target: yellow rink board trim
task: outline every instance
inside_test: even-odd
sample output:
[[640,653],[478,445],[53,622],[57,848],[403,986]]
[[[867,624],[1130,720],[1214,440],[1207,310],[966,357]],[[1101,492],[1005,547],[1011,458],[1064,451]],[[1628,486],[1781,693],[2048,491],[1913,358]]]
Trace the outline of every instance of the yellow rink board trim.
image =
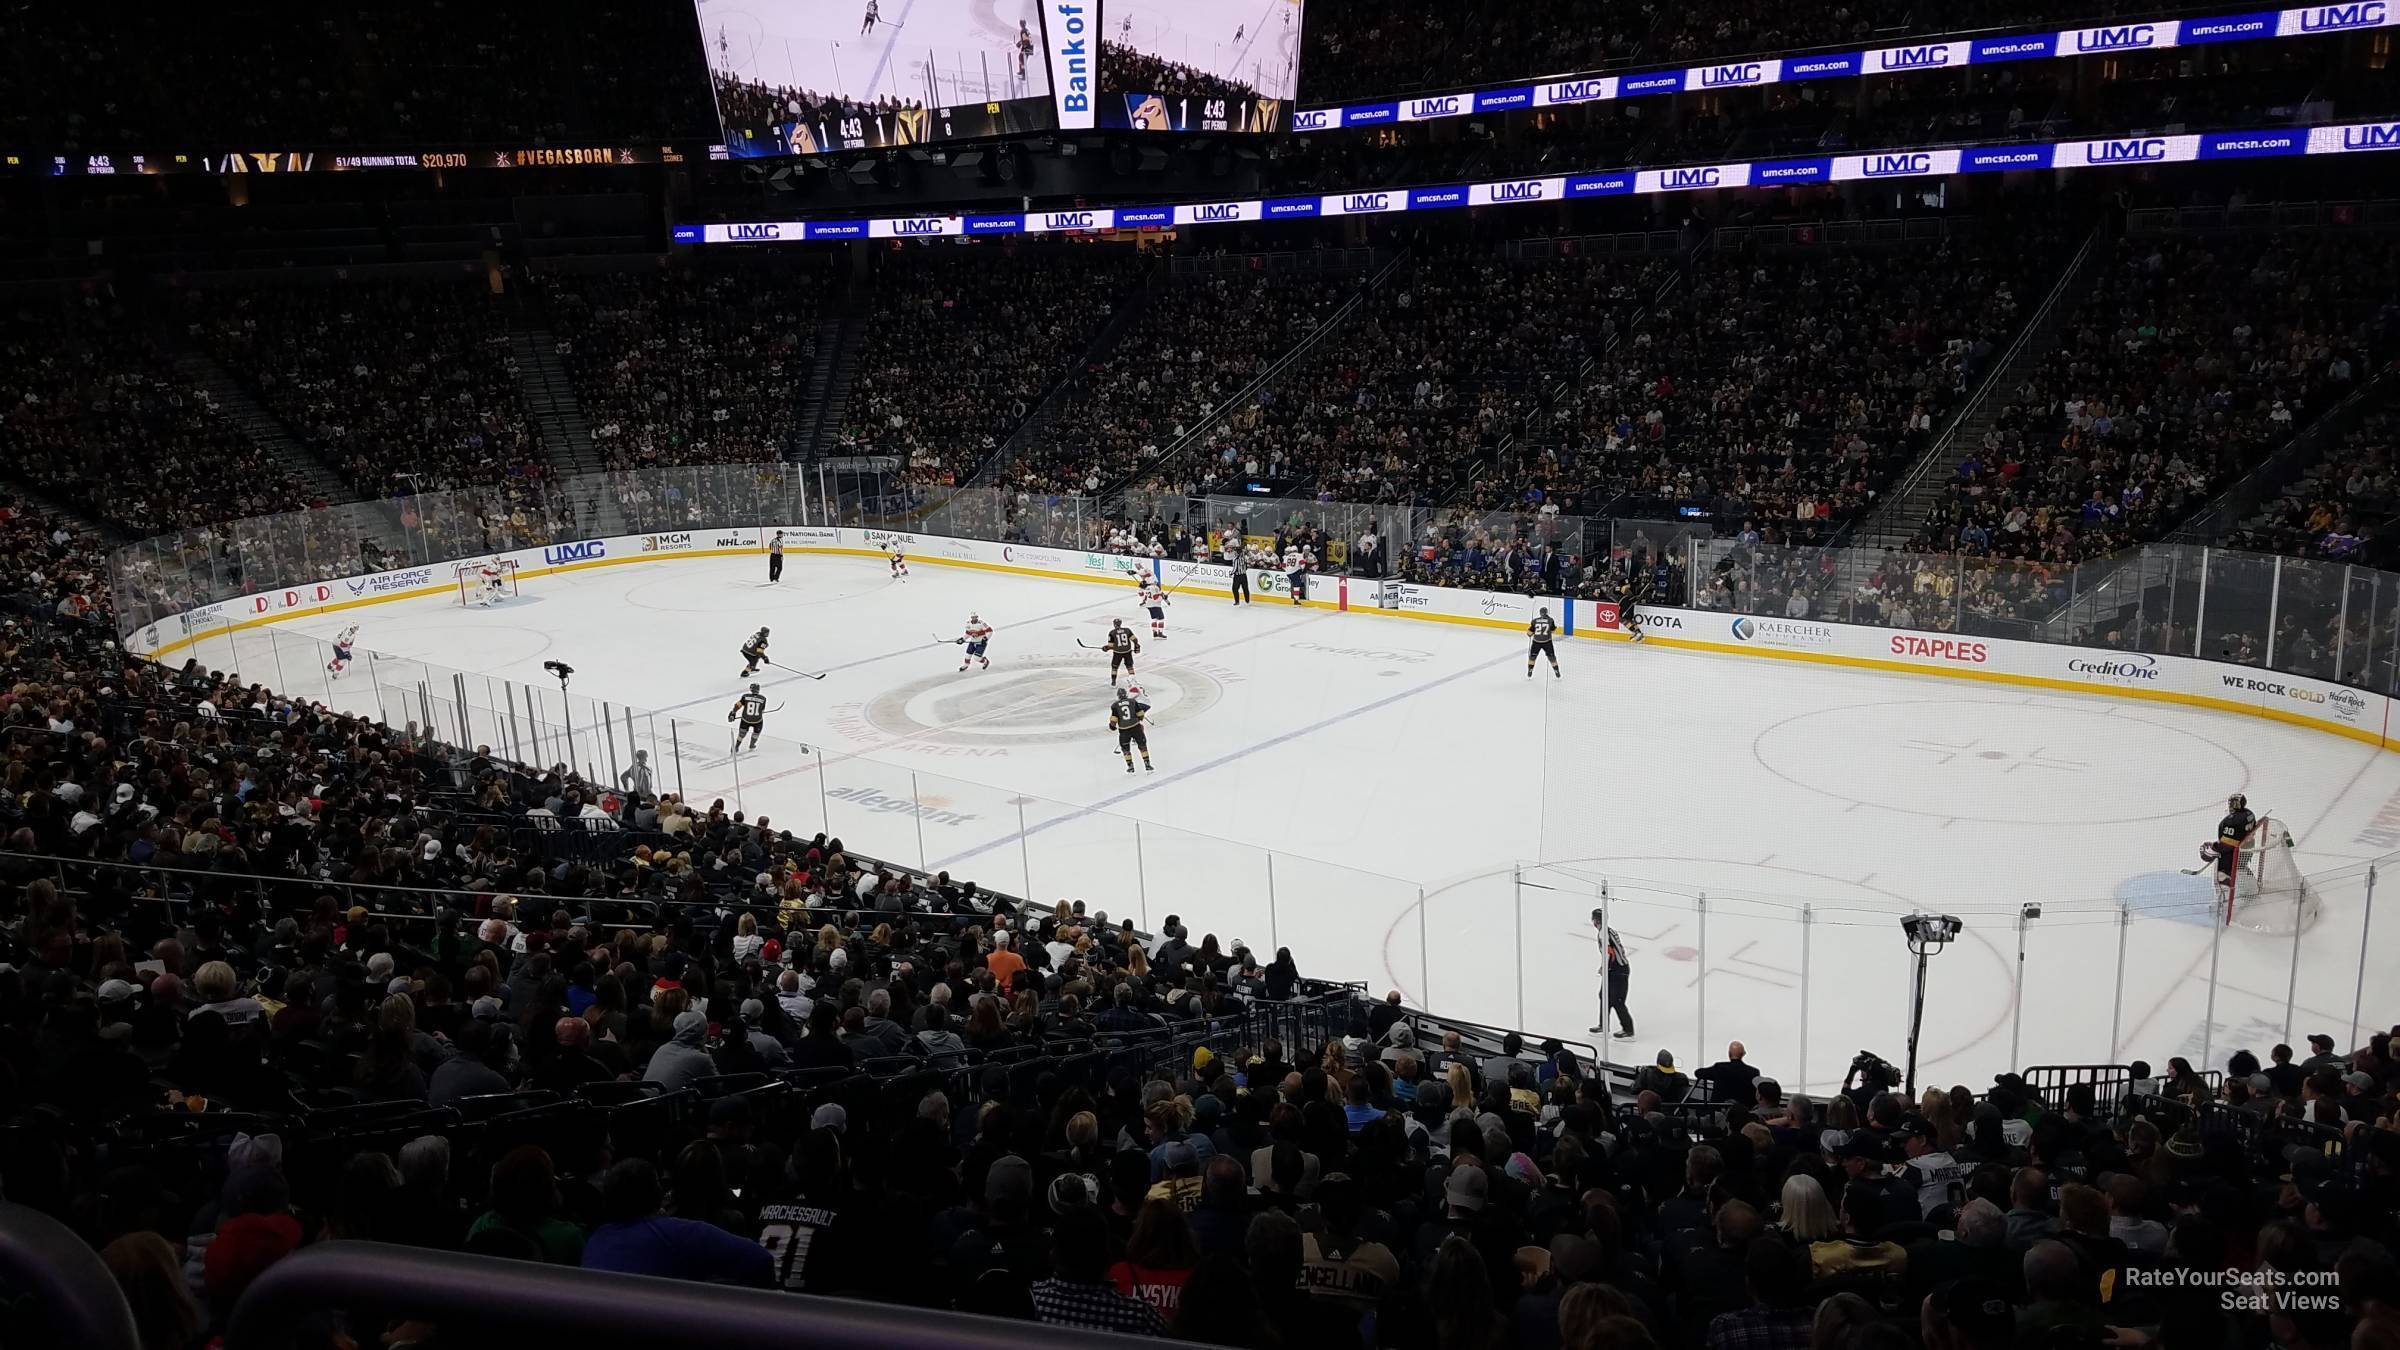
[[[1850,655],[1743,646],[1653,635],[1643,645],[1735,656],[2036,688],[2079,695],[2119,698],[2209,709],[2278,721],[2388,749],[2400,748],[2400,740],[2366,728],[2341,727],[2281,709],[2176,691],[2088,684],[2044,676],[1922,665]],[[150,659],[157,660],[203,640],[297,618],[453,592],[454,584],[325,603],[299,611],[249,618],[162,644]],[[749,547],[595,559],[520,570],[520,580],[611,566],[716,557],[763,555],[763,548]],[[1079,575],[1006,563],[910,555],[908,563],[1103,585],[1123,589],[1121,577]],[[1523,631],[1516,621],[1353,606],[1345,612],[1414,621]],[[874,558],[888,557],[882,549],[814,546],[787,547],[787,554]],[[1288,597],[1272,597],[1263,603],[1331,610],[1341,609],[1339,602],[1306,598],[1295,605]],[[1586,630],[1568,636],[1578,639],[1629,642],[1631,636],[1620,630]]]

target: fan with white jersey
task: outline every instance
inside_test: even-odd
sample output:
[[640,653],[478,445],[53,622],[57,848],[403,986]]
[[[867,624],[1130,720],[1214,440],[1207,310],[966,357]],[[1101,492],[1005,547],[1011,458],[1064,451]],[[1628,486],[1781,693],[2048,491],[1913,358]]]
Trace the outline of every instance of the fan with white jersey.
[[2234,866],[2217,872],[2215,888],[2224,925],[2269,934],[2291,935],[2313,924],[2321,912],[2321,899],[2295,860],[2293,835],[2280,820],[2262,816],[2234,852]]

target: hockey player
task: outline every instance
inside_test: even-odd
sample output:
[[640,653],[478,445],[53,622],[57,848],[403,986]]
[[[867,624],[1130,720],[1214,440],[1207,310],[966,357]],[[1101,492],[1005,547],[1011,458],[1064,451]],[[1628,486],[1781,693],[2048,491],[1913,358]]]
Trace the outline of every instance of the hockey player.
[[767,663],[769,629],[763,625],[739,650],[745,661],[745,666],[741,674],[744,679],[754,674],[760,666]]
[[979,662],[984,670],[990,668],[986,652],[989,639],[993,631],[992,627],[980,619],[979,614],[971,614],[961,637],[955,640],[966,648],[959,671],[966,671],[971,664]]
[[904,580],[909,576],[904,549],[898,541],[894,540],[886,545],[889,556],[890,576],[894,579]]
[[2250,847],[2258,818],[2247,807],[2245,794],[2235,793],[2228,798],[2228,811],[2219,825],[2211,859],[2216,866],[2219,887],[2226,890],[2232,888],[2241,850]]
[[860,32],[862,36],[873,32],[880,19],[879,0],[867,0],[862,25]]
[[1019,31],[1015,41],[1014,48],[1017,59],[1017,81],[1022,82],[1028,78],[1029,61],[1035,50],[1036,44],[1025,21],[1020,18]]
[[1639,607],[1646,596],[1646,588],[1637,577],[1629,577],[1620,592],[1619,611],[1619,621],[1633,642],[1639,643],[1647,638],[1641,624]]
[[337,677],[342,674],[353,659],[353,647],[359,628],[354,625],[341,631],[333,640],[333,654],[327,668],[330,674]]
[[1285,547],[1280,562],[1285,573],[1292,604],[1299,605],[1305,601],[1305,582],[1307,559],[1297,544]]
[[1137,636],[1119,620],[1112,620],[1112,628],[1103,641],[1103,649],[1110,653],[1110,676],[1112,687],[1116,686],[1120,666],[1129,680],[1135,675],[1134,658],[1141,650]]
[[767,710],[766,701],[759,685],[752,683],[746,692],[739,696],[728,714],[728,722],[738,722],[732,748],[737,754],[741,749],[744,735],[748,734],[751,749],[756,750],[759,737],[763,730],[763,720]]
[[769,541],[768,550],[768,574],[770,583],[779,583],[783,572],[785,551],[784,534],[781,530],[777,530]]
[[1150,705],[1141,699],[1141,690],[1138,684],[1128,684],[1112,701],[1109,717],[1109,728],[1118,736],[1118,748],[1124,759],[1127,774],[1133,773],[1133,751],[1140,749],[1144,771],[1153,771],[1147,744],[1145,721]]
[[1164,624],[1164,609],[1170,600],[1165,590],[1153,576],[1145,574],[1136,579],[1140,602],[1149,612],[1153,640],[1162,640],[1166,635]]
[[496,601],[505,595],[505,572],[501,565],[502,560],[496,555],[482,562],[479,571],[481,595],[485,604]]
[[1544,606],[1530,622],[1528,627],[1529,645],[1527,664],[1527,678],[1532,677],[1539,659],[1547,656],[1555,678],[1562,678],[1554,646],[1556,624]]

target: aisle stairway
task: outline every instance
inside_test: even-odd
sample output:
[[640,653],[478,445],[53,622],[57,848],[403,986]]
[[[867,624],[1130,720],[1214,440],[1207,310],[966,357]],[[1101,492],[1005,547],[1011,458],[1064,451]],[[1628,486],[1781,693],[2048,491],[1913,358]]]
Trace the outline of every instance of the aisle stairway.
[[575,388],[557,349],[556,333],[527,312],[513,313],[508,331],[516,368],[516,385],[523,410],[531,423],[544,458],[562,476],[601,471],[606,464],[595,442]]
[[306,487],[310,501],[331,505],[356,500],[358,495],[331,461],[303,442],[210,354],[195,347],[181,347],[173,355],[174,368],[186,385],[205,398],[250,441],[276,458],[283,468]]

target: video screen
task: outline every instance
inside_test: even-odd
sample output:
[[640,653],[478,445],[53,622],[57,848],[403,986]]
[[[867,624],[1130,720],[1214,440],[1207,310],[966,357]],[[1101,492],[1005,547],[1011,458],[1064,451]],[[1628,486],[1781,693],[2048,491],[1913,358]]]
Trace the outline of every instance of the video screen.
[[728,153],[738,159],[901,147],[1050,130],[1056,125],[1047,63],[1042,59],[1040,0],[695,0]]
[[1305,0],[1106,0],[1102,18],[1099,109],[1101,126],[1142,131],[1267,133],[1285,131],[1296,90]]

